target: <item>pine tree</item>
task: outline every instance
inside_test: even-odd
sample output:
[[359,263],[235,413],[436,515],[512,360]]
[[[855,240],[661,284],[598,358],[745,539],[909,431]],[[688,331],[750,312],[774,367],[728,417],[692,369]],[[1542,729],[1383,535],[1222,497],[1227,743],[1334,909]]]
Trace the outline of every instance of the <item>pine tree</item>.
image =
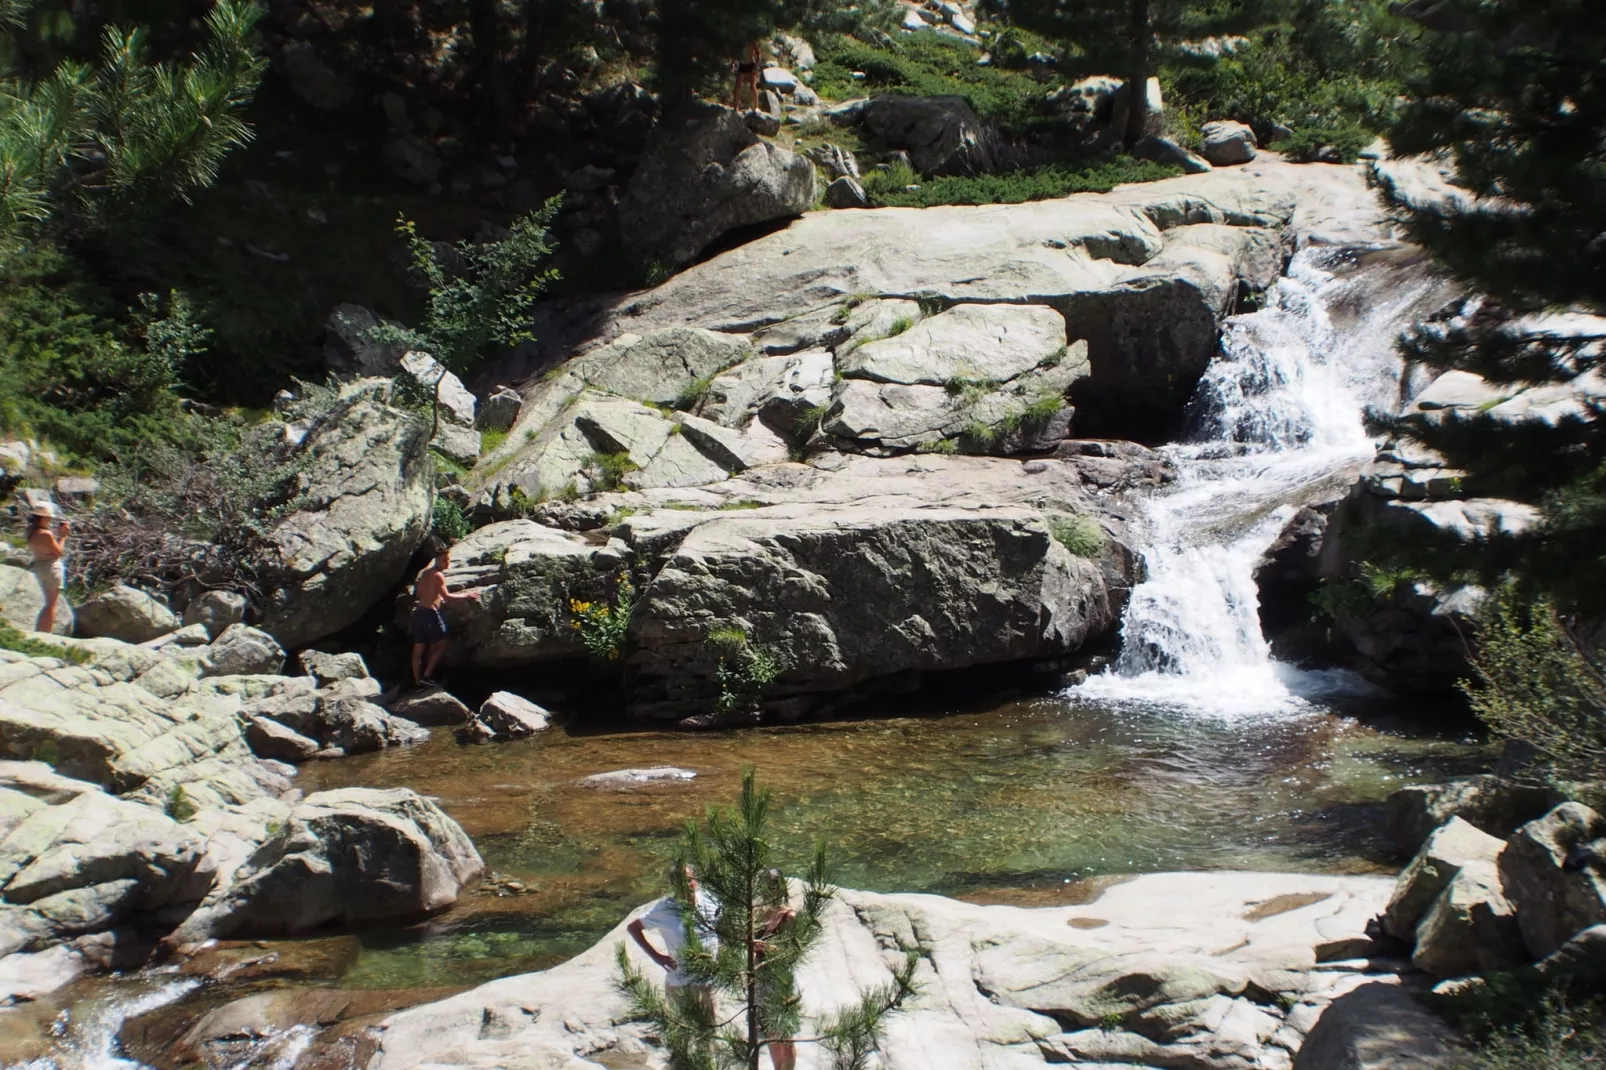
[[[1596,0],[1442,0],[1424,37],[1427,60],[1390,139],[1397,155],[1445,154],[1467,196],[1426,203],[1386,187],[1383,194],[1411,238],[1477,295],[1457,316],[1418,326],[1401,342],[1405,356],[1433,368],[1469,370],[1496,384],[1563,384],[1600,367],[1606,342],[1561,316],[1536,329],[1534,317],[1559,312],[1606,314],[1606,5]],[[1439,574],[1471,569],[1489,580],[1511,572],[1550,595],[1562,610],[1606,608],[1606,434],[1598,401],[1557,419],[1502,420],[1491,414],[1416,414],[1384,423],[1391,432],[1428,446],[1465,473],[1466,494],[1518,500],[1539,507],[1543,522],[1520,534],[1417,548],[1416,557]]]
[[[663,991],[632,964],[622,943],[618,949],[618,984],[639,1018],[653,1024],[669,1053],[669,1070],[759,1070],[761,1054],[776,1041],[818,1044],[830,1055],[832,1070],[863,1070],[877,1046],[886,1018],[917,990],[913,978],[920,951],[909,951],[889,983],[861,994],[859,1001],[835,1013],[818,1017],[809,1036],[797,1037],[804,1016],[795,973],[822,936],[822,916],[835,891],[827,881],[825,847],[817,844],[811,869],[803,880],[801,902],[788,923],[777,927],[772,922],[791,899],[786,881],[773,878],[774,847],[766,837],[770,792],[758,788],[752,768],[744,769],[740,800],[735,809],[709,810],[704,827],[689,821],[673,872],[672,896],[684,920],[686,941],[679,954],[682,969],[698,984],[707,984],[727,999],[718,1009],[691,997],[667,1001]],[[700,910],[686,874],[687,866],[718,907],[716,911]],[[717,951],[709,952],[710,937],[717,937]]]
[[1265,0],[1019,0],[1011,8],[1017,22],[1067,42],[1070,66],[1080,73],[1116,74],[1124,78],[1129,89],[1123,140],[1129,148],[1144,137],[1148,117],[1146,87],[1164,58],[1177,56],[1177,44],[1220,34],[1240,33],[1267,20],[1274,5]]
[[[212,184],[227,153],[247,143],[253,134],[239,113],[251,98],[267,64],[252,39],[266,8],[251,0],[219,0],[206,18],[207,42],[184,62],[154,62],[147,28],[106,28],[97,66],[65,60],[40,82],[27,82],[8,69],[0,69],[0,250],[14,243],[31,228],[53,218],[61,226],[105,227],[146,213],[175,197],[185,200],[195,190]],[[25,29],[31,0],[0,0],[0,32],[17,35]]]

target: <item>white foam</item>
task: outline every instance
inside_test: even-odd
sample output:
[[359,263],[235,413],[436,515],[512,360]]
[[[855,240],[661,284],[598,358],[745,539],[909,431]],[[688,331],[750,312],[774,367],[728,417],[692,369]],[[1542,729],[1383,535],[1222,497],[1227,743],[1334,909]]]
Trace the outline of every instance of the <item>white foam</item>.
[[[1220,355],[1210,364],[1195,395],[1190,440],[1167,449],[1179,469],[1178,483],[1147,500],[1140,528],[1147,578],[1134,589],[1123,620],[1121,654],[1110,670],[1074,690],[1075,695],[1109,702],[1172,706],[1216,717],[1282,716],[1310,709],[1313,699],[1357,693],[1366,685],[1348,674],[1302,672],[1273,662],[1259,622],[1254,566],[1297,509],[1352,473],[1375,452],[1363,420],[1368,406],[1390,406],[1398,394],[1401,369],[1394,342],[1433,283],[1366,291],[1366,275],[1341,278],[1327,269],[1343,251],[1308,249],[1296,255],[1261,311],[1229,319]],[[1336,328],[1328,308],[1340,301],[1363,310],[1354,324]]]

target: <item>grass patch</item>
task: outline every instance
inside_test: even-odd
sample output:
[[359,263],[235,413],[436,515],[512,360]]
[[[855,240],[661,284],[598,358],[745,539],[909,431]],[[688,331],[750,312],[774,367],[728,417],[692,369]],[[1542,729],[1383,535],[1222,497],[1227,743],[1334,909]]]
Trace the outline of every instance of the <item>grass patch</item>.
[[1072,554],[1086,558],[1098,557],[1105,548],[1107,537],[1101,525],[1090,516],[1077,515],[1068,518],[1056,517],[1048,519],[1048,528],[1051,535]]
[[[625,476],[639,468],[626,450],[613,453],[594,453],[587,459],[584,468],[591,480],[594,489],[598,491],[610,491],[619,489]],[[572,500],[568,495],[570,483],[560,496],[567,500]],[[578,497],[577,487],[574,496]]]
[[1055,368],[1062,364],[1065,358],[1068,354],[1068,345],[1062,345],[1054,352],[1039,362],[1038,368],[1046,370]]
[[945,438],[935,442],[923,444],[915,449],[918,454],[954,455],[958,453],[958,440]]
[[673,409],[681,411],[689,411],[701,403],[711,388],[713,382],[723,371],[717,371],[688,382],[678,392],[672,404]]
[[1006,173],[921,179],[906,168],[897,166],[868,174],[863,184],[874,206],[915,207],[1017,203],[1058,198],[1082,192],[1106,192],[1120,184],[1155,181],[1183,174],[1179,167],[1117,155],[1081,164],[1058,164]]
[[914,323],[913,319],[908,316],[899,316],[890,324],[885,337],[894,337],[906,332],[913,327]]
[[[1064,125],[1060,118],[1044,113],[1043,97],[1053,83],[1040,82],[1029,73],[997,65],[977,66],[977,49],[930,32],[894,36],[885,47],[878,48],[849,37],[827,34],[814,44],[817,58],[812,88],[828,99],[844,99],[869,93],[923,96],[956,95],[964,98],[981,118],[997,123],[1007,134],[1016,135]],[[1027,51],[1057,51],[1045,40],[1015,29]],[[863,81],[853,78],[855,71],[864,73]]]
[[88,663],[91,659],[88,652],[65,644],[61,645],[38,639],[16,628],[6,621],[0,620],[0,648],[29,657],[39,657],[52,658],[69,664],[80,665]]
[[489,455],[506,442],[511,432],[511,428],[496,430],[481,431],[481,449],[479,454],[483,457]]

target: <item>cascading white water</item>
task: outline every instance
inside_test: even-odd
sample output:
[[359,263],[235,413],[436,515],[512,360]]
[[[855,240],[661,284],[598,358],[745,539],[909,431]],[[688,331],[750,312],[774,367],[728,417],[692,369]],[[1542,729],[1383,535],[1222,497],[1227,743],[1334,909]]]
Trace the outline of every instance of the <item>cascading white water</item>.
[[46,1057],[21,1064],[18,1070],[143,1070],[143,1065],[122,1055],[119,1036],[126,1021],[175,1002],[201,985],[197,978],[155,983],[132,995],[119,994],[110,998],[74,1008],[75,1021],[68,1022],[65,1049],[60,1057]]
[[1349,482],[1374,449],[1363,422],[1367,407],[1388,407],[1397,399],[1401,367],[1393,343],[1438,284],[1425,278],[1402,284],[1397,272],[1370,272],[1358,264],[1366,249],[1306,249],[1296,254],[1262,310],[1227,320],[1221,352],[1203,376],[1193,402],[1188,441],[1166,449],[1179,470],[1178,482],[1146,503],[1142,533],[1147,577],[1134,591],[1123,622],[1121,654],[1112,669],[1079,687],[1078,695],[1109,701],[1166,704],[1222,716],[1289,711],[1319,694],[1361,685],[1344,674],[1301,672],[1273,661],[1260,629],[1253,566],[1294,512],[1327,488]]

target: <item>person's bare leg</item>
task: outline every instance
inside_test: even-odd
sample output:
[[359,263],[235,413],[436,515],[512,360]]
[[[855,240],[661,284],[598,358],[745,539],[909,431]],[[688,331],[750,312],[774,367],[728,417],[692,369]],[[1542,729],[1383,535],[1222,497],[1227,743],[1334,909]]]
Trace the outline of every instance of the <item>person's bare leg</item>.
[[437,668],[445,652],[447,645],[446,639],[430,644],[428,661],[424,673],[425,678],[433,679]]
[[776,1041],[769,1045],[770,1054],[773,1070],[794,1070],[796,1059],[795,1045],[790,1041]]
[[426,644],[416,642],[413,644],[411,661],[414,684],[420,684],[424,675],[423,668],[423,657]]
[[35,631],[48,634],[53,631],[58,600],[60,596],[59,591],[45,594],[43,607],[36,621]]

